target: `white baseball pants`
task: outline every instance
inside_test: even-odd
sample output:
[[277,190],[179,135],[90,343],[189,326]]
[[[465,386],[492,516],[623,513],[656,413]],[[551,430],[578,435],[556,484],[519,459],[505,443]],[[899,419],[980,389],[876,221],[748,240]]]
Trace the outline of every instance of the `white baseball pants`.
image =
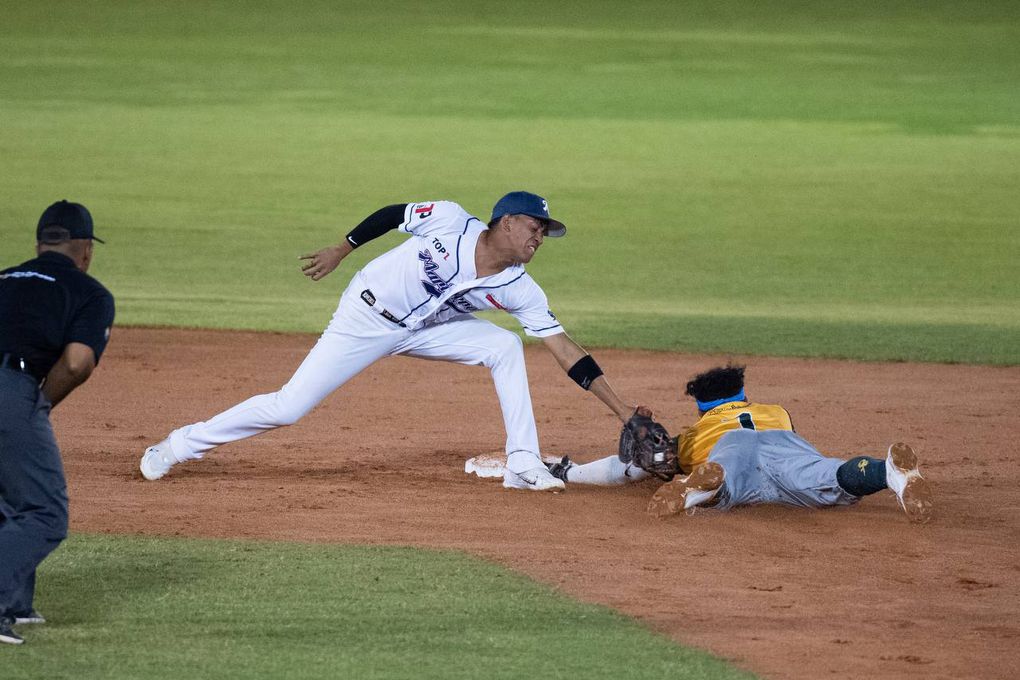
[[507,436],[506,449],[510,471],[519,473],[541,465],[537,433],[527,379],[522,342],[518,336],[487,321],[470,316],[411,331],[384,318],[361,299],[359,294],[368,287],[360,275],[356,275],[344,293],[329,325],[289,381],[277,392],[255,396],[209,419],[174,430],[170,436],[171,450],[179,462],[201,458],[205,452],[217,446],[249,437],[274,428],[294,424],[331,393],[373,363],[386,356],[399,355],[485,366],[490,369],[503,415]]

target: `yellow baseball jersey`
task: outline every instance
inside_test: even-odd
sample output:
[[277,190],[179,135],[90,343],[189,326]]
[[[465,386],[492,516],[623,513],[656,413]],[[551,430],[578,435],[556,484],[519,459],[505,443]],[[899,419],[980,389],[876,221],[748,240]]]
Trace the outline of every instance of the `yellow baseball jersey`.
[[705,413],[694,425],[684,429],[678,437],[678,452],[680,465],[684,473],[689,473],[696,467],[706,462],[713,447],[725,433],[736,429],[771,430],[794,430],[788,411],[779,405],[759,404],[740,401],[736,401],[723,404]]

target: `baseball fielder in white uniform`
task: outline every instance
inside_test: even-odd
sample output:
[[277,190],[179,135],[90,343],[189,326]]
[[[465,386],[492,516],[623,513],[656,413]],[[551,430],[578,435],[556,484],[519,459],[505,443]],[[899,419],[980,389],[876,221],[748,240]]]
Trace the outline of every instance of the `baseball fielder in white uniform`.
[[541,460],[521,341],[517,335],[471,314],[476,310],[501,309],[515,316],[529,336],[541,338],[562,368],[583,388],[592,392],[624,422],[639,408],[620,399],[590,355],[570,339],[549,308],[545,293],[524,269],[546,238],[564,236],[566,227],[550,217],[546,200],[528,192],[511,192],[497,202],[487,225],[454,203],[444,201],[391,205],[372,214],[347,235],[342,243],[302,256],[304,273],[316,281],[332,272],[354,248],[395,228],[410,235],[406,241],[368,263],[354,277],[342,295],[331,322],[290,380],[278,392],[256,396],[209,419],[176,429],[166,439],[146,449],[139,465],[145,479],[158,480],[178,463],[198,459],[214,447],[296,422],[329,394],[377,360],[389,355],[403,355],[489,367],[502,411],[507,436],[504,487],[556,492],[565,488],[562,480],[551,475]]

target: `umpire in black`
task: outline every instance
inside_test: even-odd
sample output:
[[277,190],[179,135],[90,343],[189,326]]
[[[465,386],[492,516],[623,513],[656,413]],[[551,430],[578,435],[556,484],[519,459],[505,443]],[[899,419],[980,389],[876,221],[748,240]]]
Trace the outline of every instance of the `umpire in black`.
[[107,289],[86,273],[92,260],[95,237],[92,218],[85,206],[64,200],[47,207],[37,226],[37,258],[0,272],[0,643],[21,644],[24,640],[11,628],[17,624],[44,622],[33,606],[36,567],[65,539],[68,527],[68,497],[60,454],[49,419],[50,410],[90,376],[107,344],[114,315],[114,299]]

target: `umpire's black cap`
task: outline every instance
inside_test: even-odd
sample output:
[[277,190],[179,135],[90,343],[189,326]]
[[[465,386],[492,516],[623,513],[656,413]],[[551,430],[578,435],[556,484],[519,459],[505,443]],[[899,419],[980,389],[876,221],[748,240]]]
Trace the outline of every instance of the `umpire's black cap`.
[[68,239],[89,239],[102,243],[106,243],[94,235],[93,219],[86,207],[78,203],[70,202],[64,199],[49,206],[40,217],[37,228],[37,243],[50,243],[62,241]]

